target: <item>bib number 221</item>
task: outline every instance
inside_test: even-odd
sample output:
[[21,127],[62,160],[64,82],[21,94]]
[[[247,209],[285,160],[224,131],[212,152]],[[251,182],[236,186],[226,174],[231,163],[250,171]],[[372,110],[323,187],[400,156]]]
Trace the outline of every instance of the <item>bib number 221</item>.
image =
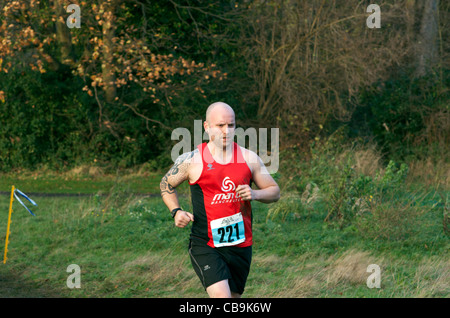
[[245,235],[243,218],[241,213],[237,213],[237,214],[227,217],[211,221],[211,229],[213,238],[214,246],[216,247],[237,245],[245,241]]

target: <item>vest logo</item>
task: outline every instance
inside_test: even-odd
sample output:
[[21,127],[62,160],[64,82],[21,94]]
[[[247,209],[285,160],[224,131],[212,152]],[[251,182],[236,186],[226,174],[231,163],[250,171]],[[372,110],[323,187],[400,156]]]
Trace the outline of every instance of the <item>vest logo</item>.
[[235,189],[235,185],[232,180],[228,177],[225,177],[222,182],[222,185],[221,190],[225,192],[234,191]]
[[225,177],[222,182],[221,189],[224,192],[215,194],[212,201],[211,200],[211,205],[215,204],[228,203],[237,202],[242,200],[237,193],[233,192],[236,188],[235,184],[234,183],[229,177]]

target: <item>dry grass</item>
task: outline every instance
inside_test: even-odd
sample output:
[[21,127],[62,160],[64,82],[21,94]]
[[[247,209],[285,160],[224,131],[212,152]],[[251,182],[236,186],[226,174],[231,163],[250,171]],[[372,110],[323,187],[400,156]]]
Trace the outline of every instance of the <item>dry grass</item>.
[[365,175],[374,177],[377,171],[381,171],[382,167],[381,161],[382,157],[381,153],[375,148],[377,147],[373,145],[365,149],[356,150],[354,154],[355,164],[355,171]]
[[382,161],[383,157],[381,153],[377,148],[376,144],[372,143],[367,145],[357,145],[354,147],[349,147],[339,152],[336,157],[335,164],[345,166],[350,158],[353,166],[352,167],[357,174],[363,174],[367,176],[375,177],[377,172],[383,172],[383,166]]
[[171,253],[167,254],[151,252],[138,257],[124,264],[121,273],[113,283],[116,285],[136,285],[153,286],[147,289],[149,297],[206,297],[206,293],[202,294],[203,289],[193,269],[187,256],[180,259]]
[[329,291],[337,288],[345,286],[354,288],[360,286],[366,286],[366,281],[370,274],[367,271],[367,267],[371,264],[377,264],[383,268],[384,259],[373,257],[367,252],[352,249],[337,258],[333,257],[326,259],[309,254],[305,254],[294,258],[271,255],[255,256],[253,262],[253,266],[258,268],[250,274],[259,276],[251,280],[250,287],[250,293],[249,297],[270,297],[293,298],[306,298],[327,296]]
[[[448,159],[448,155],[444,155],[440,158],[430,157],[424,160],[416,160],[408,163],[408,169],[409,167],[407,182],[418,181],[426,185],[432,185],[430,186],[440,185],[446,188],[450,188],[450,162]],[[341,152],[336,159],[336,163],[343,163],[349,156],[352,158],[353,166],[355,172],[368,176],[375,177],[377,172],[383,174],[384,170],[382,162],[383,157],[375,144],[370,144],[366,146],[358,146],[354,149],[347,149]]]
[[105,174],[102,168],[97,166],[84,165],[80,165],[80,166],[75,167],[65,173],[66,176],[71,177],[86,177],[84,176],[97,177],[102,176]]
[[367,267],[371,264],[376,264],[381,266],[382,260],[373,258],[369,253],[356,250],[349,250],[340,257],[335,260],[327,267],[326,273],[326,286],[329,288],[333,288],[340,284],[360,285],[365,284],[370,273],[367,273]]
[[[369,264],[377,264],[381,270],[381,289],[373,288],[373,295],[380,293],[389,297],[415,297],[419,298],[428,297],[448,297],[450,293],[450,261],[444,256],[440,257],[424,258],[417,266],[413,261],[405,264],[403,260],[375,256],[366,251],[351,249],[338,256],[325,259],[317,255],[307,254],[296,257],[282,257],[274,255],[255,256],[253,266],[258,268],[252,270],[248,297],[307,298],[336,296],[340,291],[361,290],[370,290],[367,286],[367,280],[372,273],[367,271]],[[413,279],[403,274],[404,269],[413,274]],[[397,268],[404,268],[399,272]]]
[[450,260],[446,259],[427,259],[422,261],[417,268],[414,280],[417,286],[416,297],[422,298],[438,296],[449,297],[450,295]]
[[427,158],[429,159],[419,161],[415,161],[409,164],[409,170],[408,181],[419,180],[423,183],[427,185],[440,185],[446,188],[450,188],[450,162],[446,162],[445,158],[441,158],[436,162],[431,158]]
[[312,266],[307,259],[311,256],[308,253],[294,258],[282,257],[272,254],[270,255],[256,255],[253,259],[248,285],[247,297],[266,297],[289,298],[303,298],[316,296],[318,293],[320,281],[319,275],[322,275],[322,270],[316,266]]

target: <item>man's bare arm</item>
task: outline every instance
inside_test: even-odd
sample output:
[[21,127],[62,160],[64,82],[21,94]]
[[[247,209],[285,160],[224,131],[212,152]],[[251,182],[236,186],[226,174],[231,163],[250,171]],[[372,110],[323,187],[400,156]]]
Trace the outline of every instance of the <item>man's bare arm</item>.
[[[188,171],[190,163],[193,157],[198,150],[198,149],[191,152],[185,153],[178,157],[174,164],[171,168],[162,179],[160,183],[161,196],[164,202],[169,209],[171,211],[176,208],[180,207],[176,190],[176,187],[180,185],[183,181],[187,180],[189,176]],[[189,222],[193,220],[193,216],[189,213],[184,211],[184,213],[177,213],[176,215],[175,222],[176,226],[182,227],[186,226]]]
[[176,160],[174,164],[171,168],[162,179],[160,183],[161,196],[164,198],[167,194],[168,195],[176,193],[175,188],[184,181],[188,179],[188,170],[191,159],[195,153],[199,149],[193,150],[195,151],[185,153],[179,156]]
[[236,188],[236,192],[245,200],[256,200],[265,203],[269,203],[278,201],[280,197],[280,188],[276,182],[269,173],[263,163],[261,159],[255,153],[250,153],[251,156],[250,161],[253,168],[252,171],[252,176],[254,181],[256,185],[259,189],[254,190],[248,185],[240,185]]

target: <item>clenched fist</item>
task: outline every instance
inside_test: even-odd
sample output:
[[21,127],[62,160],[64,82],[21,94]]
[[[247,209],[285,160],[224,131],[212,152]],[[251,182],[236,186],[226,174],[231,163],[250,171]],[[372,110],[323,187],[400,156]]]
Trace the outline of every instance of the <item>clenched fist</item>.
[[183,228],[188,225],[192,220],[192,222],[194,221],[194,217],[191,213],[184,211],[181,210],[177,212],[174,218],[175,222],[175,226],[182,228]]
[[238,185],[236,189],[236,193],[245,201],[250,201],[254,199],[254,193],[250,186],[246,184],[242,185]]

